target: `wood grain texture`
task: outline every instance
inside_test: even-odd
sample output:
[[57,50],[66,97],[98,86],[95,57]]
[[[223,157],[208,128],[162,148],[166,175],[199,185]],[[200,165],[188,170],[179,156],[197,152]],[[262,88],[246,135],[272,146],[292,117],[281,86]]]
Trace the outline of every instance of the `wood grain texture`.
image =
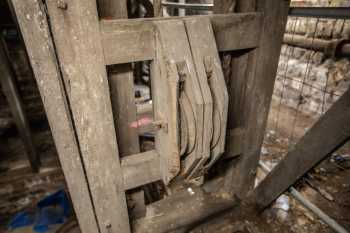
[[98,9],[98,13],[100,17],[100,18],[107,19],[117,19],[128,18],[127,5],[127,1],[123,0],[97,0]]
[[83,233],[94,233],[99,232],[87,183],[78,145],[73,126],[64,86],[57,61],[54,47],[47,22],[43,4],[41,1],[33,0],[24,1],[20,0],[12,0],[15,11],[21,31],[35,76],[45,109],[58,153],[60,161],[66,180],[67,185],[70,192],[70,196],[73,202],[73,206]]
[[214,4],[213,11],[214,14],[225,14],[234,12],[236,7],[237,1],[238,0],[214,0]]
[[109,82],[111,94],[111,99],[117,138],[119,147],[119,153],[121,157],[129,155],[136,154],[140,152],[138,129],[131,127],[131,124],[136,121],[137,117],[136,111],[136,107],[134,95],[134,80],[133,73],[129,64],[120,64],[118,65],[114,65],[109,68]]
[[121,159],[121,163],[123,174],[124,184],[125,190],[127,190],[160,180],[161,180],[161,176],[159,160],[159,154],[154,150],[150,151],[144,152],[143,153],[126,156]]
[[253,188],[261,147],[265,132],[267,118],[273,90],[282,40],[288,13],[289,1],[269,0],[265,0],[257,2],[257,11],[264,13],[263,27],[260,39],[260,46],[254,51],[254,55],[245,55],[248,62],[246,71],[239,71],[240,75],[246,73],[246,82],[240,81],[240,85],[245,85],[245,87],[239,87],[243,92],[238,93],[242,99],[237,103],[244,104],[243,115],[243,125],[245,129],[243,152],[234,164],[228,173],[225,185],[227,191],[242,198]]
[[213,104],[209,107],[213,108],[212,113],[212,118],[205,120],[204,128],[208,129],[209,122],[212,122],[212,132],[206,131],[208,137],[205,142],[205,136],[203,139],[203,143],[210,147],[210,158],[206,158],[207,164],[201,168],[203,172],[208,169],[217,161],[224,151],[225,143],[225,137],[227,117],[228,95],[226,86],[223,74],[213,31],[209,18],[205,18],[201,19],[189,19],[185,20],[186,28],[190,44],[195,66],[197,71],[197,75],[205,78],[204,82],[209,88],[211,95]]
[[14,72],[11,66],[8,55],[5,48],[4,42],[0,36],[0,73],[3,75],[0,79],[1,87],[9,106],[17,129],[20,137],[24,145],[25,153],[26,153],[33,172],[38,172],[40,167],[40,159],[39,155],[36,150],[34,142],[32,137],[30,125],[28,121],[18,87],[16,77]]
[[270,204],[282,193],[295,183],[300,178],[322,160],[336,150],[350,139],[350,126],[349,122],[350,116],[350,88],[343,95],[340,99],[335,102],[332,106],[312,127],[287,154],[265,178],[252,193],[250,200],[260,208],[265,208]]
[[197,187],[191,187],[191,192],[187,191],[187,189],[180,191],[164,199],[147,206],[147,212],[146,217],[134,223],[133,228],[135,233],[153,233],[177,232],[176,230],[184,230],[179,232],[188,232],[194,226],[217,214],[221,213],[238,205],[238,204],[235,200],[227,199],[206,192],[202,189]]
[[180,58],[173,55],[173,51],[183,45],[183,39],[181,38],[176,46],[172,38],[178,29],[182,30],[178,33],[185,33],[183,24],[179,21],[165,21],[163,22],[159,22],[155,25],[158,32],[156,37],[157,43],[156,54],[156,58],[151,64],[152,99],[153,101],[154,120],[164,125],[156,132],[155,139],[155,146],[160,156],[160,168],[162,176],[162,179],[166,185],[176,176],[179,174],[180,170],[179,133],[179,121],[178,106],[179,84],[179,75],[176,63]]
[[[116,66],[111,64],[116,64],[117,62],[108,63],[105,59],[105,65],[112,65],[108,67],[108,80],[111,92],[111,99],[115,128],[118,141],[119,153],[121,157],[134,154],[140,152],[140,148],[138,134],[136,129],[130,127],[130,123],[137,120],[136,113],[136,107],[134,95],[134,78],[131,64],[123,64]],[[105,19],[124,19],[128,18],[127,0],[98,0],[100,18]],[[108,43],[112,38],[106,38],[102,39],[102,45],[107,44],[113,47],[104,48],[105,53],[104,54],[107,59],[114,51],[119,55],[124,56],[127,50],[131,55],[140,50],[132,50],[131,43],[135,44],[135,42],[141,42],[140,40],[145,39],[143,36],[139,37],[135,37],[129,34],[123,36],[128,38],[125,41],[129,44],[120,44],[122,38],[117,38]],[[125,61],[121,63],[129,63],[135,61]],[[141,51],[145,50],[143,47]],[[133,41],[135,39],[138,41]]]
[[[170,18],[150,18],[146,19],[116,20],[101,20],[102,39],[103,43],[105,60],[107,65],[148,60],[154,59],[155,55],[155,23],[161,21],[166,21]],[[217,47],[219,51],[225,51],[238,50],[258,47],[262,24],[262,13],[249,13],[247,14],[217,15],[205,16],[196,16],[196,18],[210,18],[214,32]],[[181,17],[178,19],[194,19],[193,15],[188,17]]]
[[113,119],[108,82],[101,41],[96,1],[92,0],[80,0],[69,2],[66,10],[58,8],[55,0],[48,0],[47,4],[54,40],[64,80],[67,87],[67,92],[73,117],[82,157],[85,167],[88,182],[99,227],[100,233],[130,232],[123,180]]

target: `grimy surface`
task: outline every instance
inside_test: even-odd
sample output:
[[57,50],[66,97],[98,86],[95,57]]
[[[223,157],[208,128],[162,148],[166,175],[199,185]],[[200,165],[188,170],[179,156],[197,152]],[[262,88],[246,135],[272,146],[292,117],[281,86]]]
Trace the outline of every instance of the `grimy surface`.
[[16,126],[21,138],[30,164],[34,172],[38,172],[40,165],[40,159],[39,155],[36,150],[33,140],[30,127],[27,118],[18,88],[15,75],[11,67],[7,53],[6,54],[5,43],[0,36],[0,72],[2,76],[0,80],[2,90],[10,107]]
[[345,143],[350,139],[350,126],[349,122],[350,116],[350,89],[343,94],[343,95],[313,126],[299,141],[289,153],[286,156],[267,176],[258,186],[249,197],[249,201],[251,201],[260,208],[265,208],[281,194],[291,186],[295,182],[323,159]]
[[[135,99],[134,94],[134,78],[131,64],[121,64],[117,65],[112,65],[108,67],[108,78],[111,94],[111,99],[114,121],[118,143],[119,154],[121,157],[138,153],[140,152],[139,138],[138,137],[137,129],[130,127],[131,124],[137,120]],[[101,19],[111,20],[114,19],[124,19],[128,18],[127,4],[127,0],[98,0],[98,12]],[[115,51],[119,53],[124,53],[117,48]],[[114,50],[109,50],[106,52],[109,53]]]
[[[289,1],[272,0],[256,1],[256,7],[257,11],[264,13],[264,18],[259,47],[249,56],[241,59],[247,59],[248,64],[241,67],[246,71],[237,71],[232,73],[231,79],[241,79],[245,73],[246,80],[242,81],[236,82],[242,86],[236,86],[234,90],[229,92],[233,98],[229,100],[236,106],[230,106],[228,111],[234,111],[229,114],[228,124],[231,129],[237,125],[244,128],[244,136],[242,153],[232,165],[226,177],[225,190],[233,195],[243,198],[253,187],[265,130],[269,108],[273,90],[282,40],[288,13]],[[245,117],[240,122],[234,123],[236,117],[241,115]],[[236,98],[241,99],[240,101],[232,101]]]
[[76,138],[63,83],[58,64],[52,39],[50,35],[50,31],[45,12],[43,2],[36,0],[30,0],[26,1],[18,0],[12,0],[13,5],[21,31],[34,73],[43,102],[60,160],[72,201],[81,229],[83,233],[94,233],[99,232],[93,209],[92,201],[90,196],[85,174],[80,155],[78,143]]
[[100,27],[97,9],[96,0],[80,0],[68,3],[67,9],[58,8],[55,0],[46,1],[59,63],[64,81],[67,87],[67,92],[79,145],[89,187],[100,233],[126,232],[130,231],[123,179],[115,130],[106,69],[100,35]]

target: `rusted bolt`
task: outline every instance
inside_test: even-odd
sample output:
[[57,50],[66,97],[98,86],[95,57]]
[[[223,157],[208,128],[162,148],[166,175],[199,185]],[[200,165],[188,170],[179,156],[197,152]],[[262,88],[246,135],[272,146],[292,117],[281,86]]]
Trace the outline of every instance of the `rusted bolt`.
[[168,132],[168,126],[167,122],[161,121],[154,121],[153,124],[154,125],[160,129],[162,129],[166,132]]
[[58,8],[63,10],[67,10],[68,6],[68,5],[65,1],[61,0],[58,0],[57,2],[57,6]]

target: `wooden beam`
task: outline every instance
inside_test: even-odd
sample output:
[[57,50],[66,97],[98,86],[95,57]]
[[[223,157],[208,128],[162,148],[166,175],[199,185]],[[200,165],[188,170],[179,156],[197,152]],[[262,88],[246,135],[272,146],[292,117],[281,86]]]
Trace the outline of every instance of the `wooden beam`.
[[2,76],[0,79],[3,92],[5,96],[10,107],[13,118],[19,134],[23,142],[25,151],[26,153],[33,172],[38,172],[40,165],[40,159],[39,155],[36,150],[31,132],[31,130],[23,105],[17,85],[15,74],[12,68],[5,48],[4,41],[0,39],[0,72]]
[[[262,143],[264,137],[268,113],[272,95],[276,74],[282,40],[288,13],[289,1],[271,0],[265,0],[263,1],[257,1],[257,11],[264,13],[264,17],[261,37],[259,47],[255,50],[253,55],[245,54],[244,55],[248,62],[238,61],[238,63],[243,62],[245,71],[240,71],[239,75],[245,75],[246,79],[244,83],[241,79],[239,82],[240,87],[235,86],[240,90],[234,94],[234,99],[237,94],[241,99],[235,109],[240,109],[240,112],[234,112],[235,115],[230,117],[229,121],[243,113],[244,118],[237,124],[242,124],[245,129],[243,152],[239,158],[234,163],[226,177],[225,187],[228,192],[242,198],[253,188]],[[236,126],[241,128],[241,125]]]
[[237,0],[214,0],[213,13],[216,14],[222,14],[233,13],[235,11],[236,5]]
[[[116,133],[117,137],[120,156],[123,157],[129,155],[136,154],[140,152],[138,129],[131,127],[131,124],[137,120],[136,107],[134,89],[134,81],[133,72],[130,64],[119,64],[109,67],[108,72],[108,77],[111,94],[111,99],[114,116],[114,122],[116,129]],[[120,54],[123,54],[123,52],[119,50]]]
[[98,13],[101,19],[117,19],[128,18],[127,3],[127,1],[123,0],[97,0],[98,9]]
[[77,136],[89,186],[100,233],[130,232],[129,222],[126,202],[122,172],[119,159],[118,147],[116,138],[107,76],[100,36],[99,19],[97,13],[96,0],[79,0],[67,2],[65,8],[58,8],[56,0],[48,0],[46,2],[54,40],[61,69],[66,87]]
[[253,192],[249,199],[260,208],[265,208],[270,204],[281,194],[296,182],[300,178],[322,160],[327,156],[332,154],[336,150],[350,139],[350,126],[349,122],[350,116],[350,89],[339,98],[332,106],[313,126],[299,141],[280,163],[272,170]]
[[122,172],[123,170],[124,186],[125,190],[127,190],[160,180],[161,180],[161,176],[159,160],[159,154],[153,150],[137,154],[123,157],[121,160]]
[[99,232],[88,187],[77,141],[74,130],[65,92],[65,88],[62,81],[53,43],[51,37],[44,6],[42,1],[34,0],[23,1],[21,0],[11,0],[13,5],[30,60],[45,109],[53,136],[60,161],[66,180],[66,181],[82,233],[94,233]]
[[[116,66],[118,62],[106,63],[109,65],[114,65],[108,67],[108,80],[111,91],[111,100],[116,131],[118,141],[119,153],[121,157],[141,152],[140,151],[138,133],[136,129],[129,127],[131,123],[137,120],[136,111],[136,107],[134,95],[134,77],[131,64],[123,64]],[[145,48],[132,50],[134,44],[140,45],[142,41],[138,41],[139,38],[129,34],[114,39],[106,37],[102,39],[102,45],[109,45],[112,47],[104,48],[104,55],[106,60],[109,61],[110,54],[114,54],[113,51],[119,56],[123,57],[126,54],[131,54],[132,56],[139,51],[144,51]],[[124,19],[128,18],[127,4],[127,0],[98,0],[100,18],[105,19]],[[121,63],[130,63],[140,60],[125,60]],[[123,41],[130,44],[121,45],[119,41]]]
[[261,13],[255,13],[238,13],[230,15],[216,15],[211,16],[211,20],[213,28],[218,49],[220,52],[238,50],[255,48],[259,46],[260,36],[262,29],[263,17]]
[[162,1],[160,0],[153,0],[154,18],[155,17],[162,17],[163,15],[163,10]]
[[110,33],[106,33],[102,31],[102,41],[104,52],[105,60],[107,65],[127,63],[134,62],[142,61],[153,60],[155,56],[155,52],[154,33],[153,29],[143,29],[137,27],[133,28],[129,28],[128,31],[121,31],[124,25],[120,24],[120,29],[114,32]]
[[[101,20],[102,39],[103,43],[105,60],[107,65],[125,63],[155,59],[155,28],[154,24],[159,21],[169,20],[169,18],[149,18],[147,19],[115,20]],[[258,46],[262,25],[262,13],[249,13],[245,14],[218,15],[204,16],[195,16],[198,17],[210,17],[217,45],[219,51],[228,51],[254,48]],[[191,16],[189,17],[171,17],[171,19],[177,18],[190,19],[195,18]]]
[[186,189],[178,192],[164,199],[147,206],[147,212],[146,217],[135,222],[134,221],[133,228],[135,233],[154,233],[177,232],[177,230],[185,230],[179,232],[187,232],[195,225],[210,217],[231,209],[239,204],[236,200],[222,198],[220,195],[211,194],[198,187],[190,187]]

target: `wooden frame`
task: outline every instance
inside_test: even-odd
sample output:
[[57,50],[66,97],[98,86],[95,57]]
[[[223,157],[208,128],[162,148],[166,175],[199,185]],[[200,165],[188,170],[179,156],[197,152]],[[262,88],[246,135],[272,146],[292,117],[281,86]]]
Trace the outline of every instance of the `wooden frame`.
[[20,136],[23,142],[24,146],[31,168],[33,172],[38,172],[40,168],[41,163],[39,154],[38,154],[33,141],[30,125],[28,121],[27,116],[25,112],[22,100],[17,86],[16,77],[11,65],[7,52],[4,39],[0,35],[0,72],[2,75],[0,81],[2,89],[8,103],[16,126]]
[[[128,111],[124,114],[120,109],[123,104],[132,105],[132,98],[130,70],[124,63],[154,59],[154,24],[169,19],[119,20],[99,20],[96,2],[92,0],[79,0],[67,2],[52,0],[46,0],[48,14],[40,0],[12,0],[14,7],[43,100],[77,216],[83,233],[96,232],[104,233],[130,232],[125,195],[124,191],[161,179],[164,174],[159,166],[162,156],[155,151],[140,153],[133,133],[124,128],[128,118],[133,119],[136,109]],[[257,156],[261,145],[274,79],[280,47],[275,44],[280,44],[287,15],[288,2],[277,0],[258,1],[258,12],[226,15],[200,16],[211,20],[218,50],[224,52],[236,51],[238,64],[243,64],[242,68],[233,71],[235,75],[241,74],[239,91],[229,90],[231,97],[243,96],[239,107],[235,106],[233,113],[236,117],[243,112],[246,119],[243,125],[237,125],[243,129],[245,138],[241,156],[235,168],[226,177],[227,191],[232,194],[237,193],[242,199],[251,188],[257,163]],[[184,219],[174,228],[167,216],[155,216],[155,219],[144,219],[133,225],[137,232],[163,232],[178,229],[233,206],[234,201],[211,197],[200,199],[204,195],[199,188],[197,194],[192,197],[185,195],[186,200],[207,200],[197,204],[193,211],[184,211]],[[103,17],[122,18],[126,17],[125,10],[121,12],[107,12],[108,8],[103,7],[100,13]],[[108,84],[106,65],[124,64],[113,67],[109,80],[112,88]],[[146,224],[157,221],[161,225],[154,230]],[[170,203],[166,200],[152,206],[162,208]],[[118,148],[124,147],[123,154],[128,156],[120,158]],[[181,202],[181,194],[173,196],[175,202]],[[209,213],[196,213],[196,207]],[[136,146],[128,152],[129,142]],[[128,136],[121,140],[124,131]],[[121,81],[125,76],[129,82]],[[112,89],[112,103],[109,95]],[[115,131],[118,135],[118,147]],[[164,212],[171,211],[164,208]]]

